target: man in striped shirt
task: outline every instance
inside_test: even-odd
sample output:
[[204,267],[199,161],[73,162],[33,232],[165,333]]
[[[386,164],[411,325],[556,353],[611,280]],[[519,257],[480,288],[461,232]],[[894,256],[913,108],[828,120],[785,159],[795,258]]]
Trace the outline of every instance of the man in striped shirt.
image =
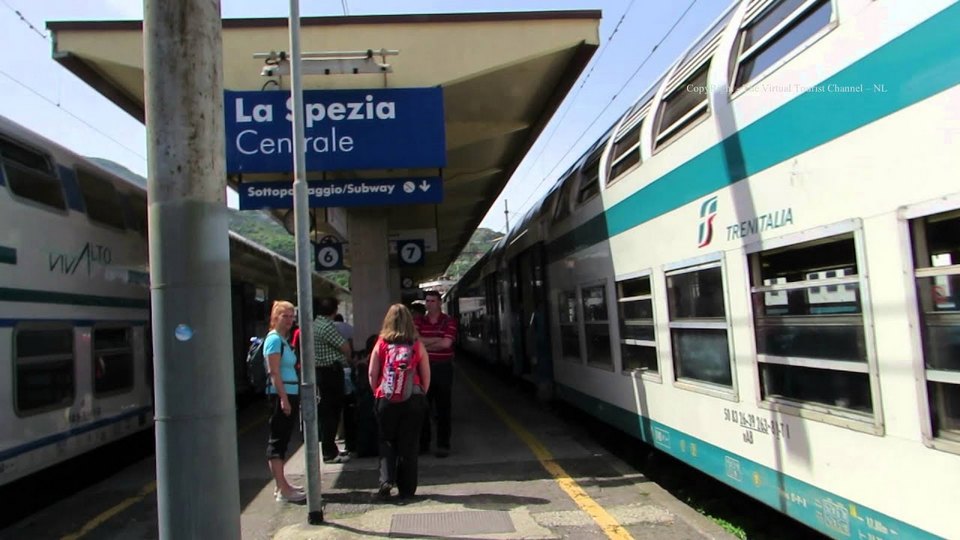
[[451,424],[451,395],[453,376],[452,364],[454,355],[453,347],[458,333],[457,320],[441,311],[441,297],[438,291],[427,291],[425,297],[426,315],[416,318],[415,323],[420,339],[427,350],[429,356],[431,372],[431,383],[427,395],[429,406],[428,412],[422,428],[420,449],[422,453],[429,450],[431,435],[431,420],[429,411],[432,410],[436,419],[437,439],[436,457],[448,457],[450,450]]

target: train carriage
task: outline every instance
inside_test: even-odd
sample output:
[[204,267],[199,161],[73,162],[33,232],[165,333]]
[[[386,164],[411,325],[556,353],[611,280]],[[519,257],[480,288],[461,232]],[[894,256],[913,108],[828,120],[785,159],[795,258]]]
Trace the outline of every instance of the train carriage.
[[[0,486],[37,471],[153,426],[153,403],[146,190],[143,185],[80,156],[0,116],[0,374],[0,471]],[[239,235],[230,232],[232,313],[223,314],[232,320],[235,380],[238,395],[248,391],[244,359],[250,336],[265,335],[271,299],[296,298],[295,263]],[[313,294],[344,296],[346,292],[314,274]]]
[[149,281],[146,236],[146,195],[143,189],[28,132],[6,119],[0,119],[0,213],[4,225],[0,230],[0,250],[4,255],[0,272],[0,371],[6,374],[0,392],[0,483],[6,483],[105,443],[152,426],[152,402],[149,342]]
[[[733,4],[579,161],[538,205],[549,287],[549,343],[556,396],[835,538],[960,538],[952,496],[960,487],[960,192],[957,185],[960,102],[960,5],[952,1],[892,2],[861,0],[746,0]],[[489,268],[471,274],[471,279],[488,279],[501,269]]]

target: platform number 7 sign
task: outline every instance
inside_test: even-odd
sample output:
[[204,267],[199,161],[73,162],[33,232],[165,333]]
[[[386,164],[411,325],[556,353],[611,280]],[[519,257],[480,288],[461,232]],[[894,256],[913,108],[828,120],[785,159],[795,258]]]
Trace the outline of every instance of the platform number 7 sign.
[[421,238],[414,240],[397,240],[397,246],[398,262],[399,266],[420,266],[424,264],[424,242]]

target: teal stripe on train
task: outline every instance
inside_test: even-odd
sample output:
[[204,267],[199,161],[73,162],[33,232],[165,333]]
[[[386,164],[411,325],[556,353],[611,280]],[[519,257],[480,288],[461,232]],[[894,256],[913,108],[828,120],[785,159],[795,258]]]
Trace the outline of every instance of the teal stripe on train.
[[[914,539],[939,539],[940,537],[844,498],[745,458],[648,418],[620,408],[558,383],[555,388],[559,398],[694,467],[809,526],[834,538],[866,538],[895,540]],[[732,429],[743,429],[736,425],[731,425]],[[725,421],[719,416],[717,424]]]
[[92,306],[116,308],[128,308],[149,309],[149,299],[115,297],[34,290],[24,289],[0,288],[0,301],[32,303],[61,304],[84,306]]
[[15,248],[11,248],[3,246],[0,246],[0,264],[8,264],[17,265],[17,251]]
[[[954,4],[909,31],[817,85],[823,92],[807,91],[669,172],[588,222],[551,243],[549,257],[552,261],[621,233],[681,206],[921,101],[960,83],[960,4]],[[863,91],[847,93],[825,91],[833,85],[847,87],[863,84]],[[909,137],[909,133],[892,133],[896,137]]]

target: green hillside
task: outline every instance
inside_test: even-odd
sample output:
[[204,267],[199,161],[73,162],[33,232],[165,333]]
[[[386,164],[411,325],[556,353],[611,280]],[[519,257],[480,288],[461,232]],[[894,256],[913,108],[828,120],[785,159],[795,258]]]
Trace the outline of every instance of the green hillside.
[[460,254],[447,269],[445,275],[449,278],[456,281],[478,260],[502,237],[503,233],[486,228],[478,228],[473,234],[464,249]]

